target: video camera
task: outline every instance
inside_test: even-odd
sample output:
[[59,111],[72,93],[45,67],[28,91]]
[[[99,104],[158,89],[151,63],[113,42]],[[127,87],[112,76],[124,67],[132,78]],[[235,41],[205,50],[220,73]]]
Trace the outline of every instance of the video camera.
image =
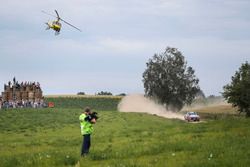
[[99,113],[95,112],[92,112],[90,115],[91,119],[93,119],[93,118],[97,120],[98,118],[97,114]]
[[92,119],[96,119],[97,121],[98,117],[97,114],[99,113],[96,112],[92,112],[90,113],[86,116],[85,120],[91,122]]

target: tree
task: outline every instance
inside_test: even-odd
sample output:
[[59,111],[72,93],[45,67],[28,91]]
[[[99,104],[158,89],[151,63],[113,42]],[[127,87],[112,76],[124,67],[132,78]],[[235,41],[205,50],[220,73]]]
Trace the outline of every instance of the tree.
[[242,64],[238,72],[237,70],[234,76],[232,76],[232,80],[230,84],[228,84],[223,87],[224,91],[222,94],[225,99],[226,99],[228,103],[231,103],[233,107],[238,107],[238,110],[241,112],[239,113],[244,112],[246,113],[246,117],[250,117],[250,65],[247,61],[246,63]]
[[85,95],[85,92],[78,92],[77,95]]
[[206,97],[203,91],[201,90],[199,90],[195,96],[196,99],[202,99],[206,98]]
[[145,91],[146,95],[155,99],[159,102],[165,105],[167,109],[172,109],[170,110],[178,111],[182,109],[185,104],[191,104],[196,95],[200,90],[198,83],[199,81],[194,74],[195,71],[191,67],[187,67],[187,62],[186,62],[182,53],[175,48],[167,47],[164,53],[159,54],[155,54],[151,60],[150,58],[147,64],[147,67],[143,74],[143,79]]
[[97,95],[112,95],[112,93],[110,92],[104,91],[100,91],[102,92],[98,92]]
[[116,96],[126,96],[126,93],[121,93]]

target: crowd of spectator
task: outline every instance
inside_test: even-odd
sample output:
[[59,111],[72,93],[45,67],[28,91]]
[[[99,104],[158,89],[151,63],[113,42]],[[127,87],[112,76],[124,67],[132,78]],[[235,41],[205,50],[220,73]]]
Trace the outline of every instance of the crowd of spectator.
[[29,100],[13,101],[1,101],[0,99],[0,109],[18,108],[44,108],[48,106],[47,103],[43,100]]

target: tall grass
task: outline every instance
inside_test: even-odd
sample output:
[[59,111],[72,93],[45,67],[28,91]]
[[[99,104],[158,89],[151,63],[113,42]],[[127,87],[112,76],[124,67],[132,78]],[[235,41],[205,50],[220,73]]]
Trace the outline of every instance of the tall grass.
[[79,158],[78,156],[80,140],[79,139],[79,131],[78,118],[80,111],[76,109],[72,110],[68,109],[41,109],[37,110],[33,109],[22,109],[18,110],[1,110],[0,117],[0,127],[1,131],[0,136],[0,166],[66,166],[75,164]]
[[[247,166],[250,160],[248,159],[250,144],[246,142],[250,139],[249,120],[244,118],[234,117],[206,123],[196,124],[189,124],[179,120],[168,120],[161,118],[148,115],[131,113],[125,114],[118,113],[112,122],[110,127],[106,122],[100,122],[98,126],[103,127],[97,129],[95,134],[93,150],[88,159],[83,159],[80,161],[82,166],[87,165],[92,166],[96,165],[111,166],[194,166],[238,166],[236,165]],[[104,129],[108,129],[108,131],[102,130]]]
[[86,157],[80,159],[80,148],[82,140],[78,119],[81,109],[55,108],[53,109],[30,109],[10,110],[0,111],[0,166],[18,166],[22,167],[37,166],[45,167],[58,166],[82,166],[119,167],[123,166],[150,167],[163,167],[167,166],[176,167],[182,166],[185,167],[202,166],[206,167],[219,166],[248,166],[250,162],[249,158],[250,154],[250,120],[243,117],[227,116],[229,117],[221,117],[216,120],[211,120],[204,123],[195,124],[189,123],[179,120],[169,119],[141,113],[122,113],[114,111],[98,111],[100,118],[94,126],[94,132],[92,136],[92,144],[90,154]]

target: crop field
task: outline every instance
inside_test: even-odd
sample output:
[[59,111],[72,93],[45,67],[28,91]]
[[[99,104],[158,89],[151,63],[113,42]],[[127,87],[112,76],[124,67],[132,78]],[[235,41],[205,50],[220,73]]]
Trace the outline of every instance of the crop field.
[[49,96],[45,97],[46,101],[50,102],[54,102],[56,108],[83,108],[83,106],[88,106],[94,109],[99,110],[117,110],[117,106],[121,99],[121,97],[119,96],[88,96],[84,95],[84,96],[77,95],[73,96],[66,95],[57,97],[53,96]]
[[[80,158],[80,149],[82,141],[78,118],[82,110],[77,107],[62,106],[57,108],[37,109],[0,110],[0,166],[7,167],[19,166],[22,167],[36,166],[40,167],[67,166],[129,167],[164,167],[168,166],[173,167],[209,167],[220,166],[233,167],[238,166],[242,167],[249,166],[250,162],[250,120],[242,116],[231,114],[225,117],[209,117],[205,123],[194,124],[175,119],[168,119],[152,115],[141,113],[126,113],[118,112],[116,109],[110,110],[101,109],[101,107],[96,109],[100,118],[94,126],[95,129],[92,137],[90,154],[86,157]],[[212,113],[216,108],[209,109],[205,111],[216,115],[216,113]]]

